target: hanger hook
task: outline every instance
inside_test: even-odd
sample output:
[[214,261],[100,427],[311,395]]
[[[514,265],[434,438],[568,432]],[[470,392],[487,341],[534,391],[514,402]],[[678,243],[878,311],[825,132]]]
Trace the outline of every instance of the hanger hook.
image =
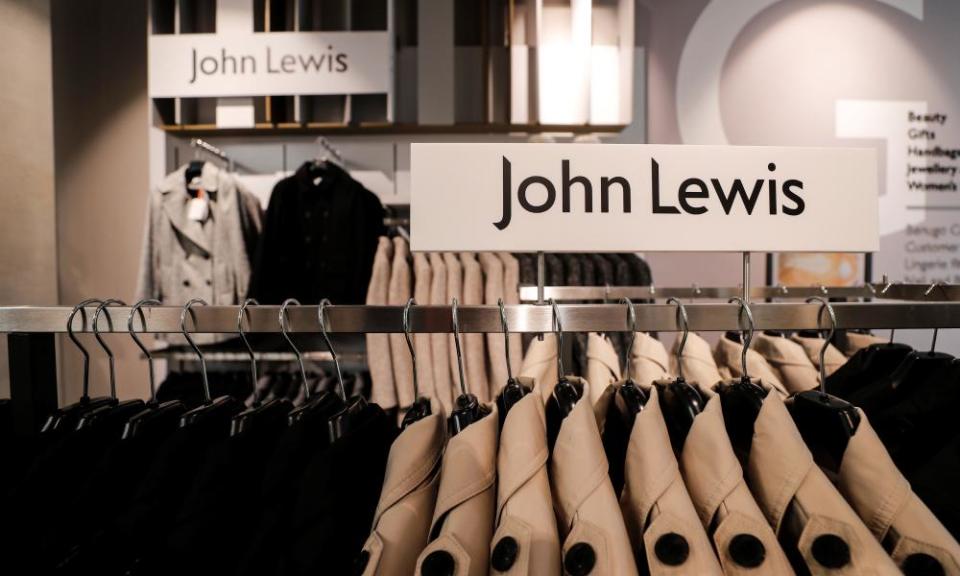
[[81,313],[84,328],[86,324],[86,316],[85,307],[94,304],[99,304],[103,302],[98,299],[86,299],[75,306],[68,318],[66,327],[68,336],[74,344],[80,351],[83,357],[83,390],[81,398],[81,402],[85,402],[89,400],[89,353],[76,336],[73,330],[73,321],[77,313]]
[[186,303],[182,308],[180,320],[181,332],[199,358],[201,369],[204,396],[206,405],[212,402],[212,401],[205,359],[203,352],[195,342],[186,328],[186,318],[188,314],[195,325],[196,320],[194,312],[192,308],[195,304],[206,306],[207,302],[201,298],[193,298]]
[[625,356],[626,356],[624,371],[625,381],[632,382],[632,367],[631,356],[636,338],[637,326],[636,313],[632,301],[627,297],[621,297],[618,302],[626,306],[627,316],[627,328],[630,334],[629,341]]
[[326,307],[332,305],[329,299],[325,298],[319,303],[318,314],[318,318],[321,330],[321,334],[331,356],[335,366],[341,399],[346,402],[347,398],[338,356],[332,344],[327,331]]
[[452,299],[451,315],[452,327],[454,334],[454,338],[456,349],[461,391],[461,395],[467,395],[467,391],[464,374],[464,366],[461,349],[460,335],[459,312],[458,308],[459,306],[457,297]]
[[301,352],[293,341],[288,332],[288,320],[287,309],[290,305],[301,306],[300,302],[294,298],[288,298],[282,302],[278,317],[282,335],[294,353],[300,370],[305,399],[310,399],[310,390],[307,382],[305,370]]
[[411,330],[409,320],[409,313],[411,308],[417,304],[414,298],[409,298],[404,308],[402,316],[402,325],[406,342],[412,359],[413,375],[414,397],[415,400],[419,399],[419,385],[416,353],[411,334]]
[[259,302],[256,299],[250,298],[245,299],[240,307],[237,320],[237,330],[239,335],[247,350],[250,359],[251,367],[251,378],[254,404],[258,403],[257,394],[257,386],[258,376],[256,355],[248,339],[243,327],[246,316],[247,308],[250,305],[259,306]]
[[748,331],[741,330],[742,347],[741,354],[741,363],[743,379],[749,380],[747,365],[747,353],[753,338],[755,327],[754,319],[749,305],[740,297],[733,297],[727,303],[736,303],[739,305],[738,320],[739,325],[740,314],[745,314],[747,318],[749,327]]
[[498,298],[498,305],[502,330],[504,336],[504,340],[506,365],[508,376],[508,382],[514,382],[514,377],[512,372],[510,352],[509,332],[505,309],[504,303],[502,298]]
[[560,317],[559,308],[554,298],[550,298],[549,300],[553,313],[553,330],[557,338],[557,359],[558,375],[561,380],[565,377],[565,372],[562,359],[563,353],[563,331]]
[[134,317],[139,314],[141,325],[144,331],[147,329],[145,317],[142,307],[147,305],[152,306],[160,306],[161,304],[157,299],[143,299],[134,304],[129,314],[127,323],[128,331],[135,343],[144,354],[148,362],[150,393],[150,402],[155,404],[156,400],[155,371],[154,370],[154,360],[150,351],[143,343],[136,334],[134,327]]
[[823,298],[817,297],[811,297],[806,300],[807,303],[819,302],[821,306],[818,312],[817,322],[819,327],[822,314],[825,309],[827,311],[830,322],[830,327],[824,342],[819,352],[820,393],[826,396],[825,383],[826,377],[825,358],[825,354],[835,333],[837,325],[837,321],[835,312],[831,304]]
[[[97,308],[94,316],[93,325],[93,332],[98,343],[108,356],[110,385],[111,396],[117,399],[116,384],[115,357],[112,351],[107,345],[99,331],[98,322],[100,315],[108,306],[115,305],[125,306],[124,302],[118,299],[110,299],[103,301]],[[113,329],[112,319],[108,312],[107,317],[111,332]]]
[[676,304],[678,308],[677,311],[678,321],[682,329],[681,340],[678,348],[677,357],[678,361],[677,365],[678,375],[678,380],[684,380],[683,369],[683,362],[681,361],[689,333],[689,324],[687,312],[682,302],[678,299],[674,297],[669,297],[666,302],[668,304]]

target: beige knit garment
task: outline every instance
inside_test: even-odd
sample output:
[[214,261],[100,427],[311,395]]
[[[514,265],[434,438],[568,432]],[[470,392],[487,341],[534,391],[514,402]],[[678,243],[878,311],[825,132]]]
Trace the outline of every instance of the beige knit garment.
[[[486,348],[489,371],[490,391],[491,396],[495,396],[506,383],[508,378],[508,374],[506,362],[506,347],[504,338],[501,333],[493,332],[486,334]],[[491,306],[497,306],[499,300],[503,298],[503,261],[497,256],[489,251],[478,254],[484,275],[484,304]]]
[[[497,254],[502,260],[504,267],[504,305],[516,305],[520,303],[519,287],[520,283],[519,261],[510,253],[502,252]],[[518,333],[511,333],[509,337],[510,365],[514,374],[518,373],[522,364],[523,351],[522,336]]]
[[[452,388],[453,384],[448,345],[448,334],[444,333],[430,334],[433,369],[433,378],[436,395],[446,414],[451,414],[456,393]],[[432,275],[429,305],[450,306],[450,300],[447,296],[448,283],[447,268],[442,253],[431,253],[429,258]]]
[[[389,334],[390,351],[394,372],[394,380],[396,388],[398,401],[401,408],[408,408],[414,400],[412,359],[403,333]],[[388,298],[388,305],[405,306],[411,295],[411,270],[409,260],[409,247],[406,241],[400,237],[395,237],[394,242],[394,254],[389,285]]]
[[[432,398],[436,396],[434,381],[434,368],[430,334],[424,333],[413,334],[413,342],[417,358],[416,367],[418,379],[419,394],[425,397]],[[418,304],[426,305],[430,302],[432,279],[432,272],[428,257],[425,253],[418,252],[413,255],[414,263],[414,298]]]
[[[371,383],[371,401],[386,409],[394,408],[398,405],[391,358],[389,336],[382,333],[369,333],[365,336]],[[386,305],[387,303],[393,253],[393,243],[388,237],[379,237],[366,300],[366,305]]]
[[[461,334],[462,344],[466,346],[463,351],[466,364],[466,378],[468,391],[476,396],[480,401],[485,403],[490,402],[491,396],[486,370],[486,359],[484,335],[477,333]],[[481,267],[473,253],[461,253],[460,257],[463,268],[463,295],[462,306],[483,305],[483,276]]]

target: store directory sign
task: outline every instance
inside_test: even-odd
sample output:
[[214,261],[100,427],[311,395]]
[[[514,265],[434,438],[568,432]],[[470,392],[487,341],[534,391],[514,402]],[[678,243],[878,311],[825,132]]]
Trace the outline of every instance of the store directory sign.
[[300,95],[386,93],[392,92],[392,51],[389,32],[295,32],[153,35],[149,36],[149,95],[153,98],[178,97],[222,97],[255,96],[267,94]]
[[586,144],[443,144],[412,144],[411,207],[411,249],[418,251],[666,251],[869,252],[878,250],[878,201],[876,151],[856,148],[831,148]]

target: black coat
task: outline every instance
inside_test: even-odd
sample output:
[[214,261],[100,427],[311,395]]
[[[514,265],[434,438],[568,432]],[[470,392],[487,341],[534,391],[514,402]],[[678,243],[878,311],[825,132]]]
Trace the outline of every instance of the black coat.
[[314,168],[312,163],[305,163],[295,174],[279,182],[273,190],[267,212],[250,283],[249,296],[258,299],[261,304],[278,304],[287,298],[297,298],[302,304],[315,304],[325,297],[335,304],[364,304],[379,236],[385,234],[384,210],[378,198],[333,163],[321,170]]

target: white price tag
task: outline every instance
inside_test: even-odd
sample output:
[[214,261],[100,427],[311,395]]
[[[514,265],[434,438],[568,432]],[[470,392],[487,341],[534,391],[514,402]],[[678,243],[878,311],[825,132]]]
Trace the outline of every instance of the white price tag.
[[187,215],[190,220],[200,222],[204,222],[207,218],[209,214],[209,202],[204,198],[198,198],[191,198],[188,203],[188,211]]

